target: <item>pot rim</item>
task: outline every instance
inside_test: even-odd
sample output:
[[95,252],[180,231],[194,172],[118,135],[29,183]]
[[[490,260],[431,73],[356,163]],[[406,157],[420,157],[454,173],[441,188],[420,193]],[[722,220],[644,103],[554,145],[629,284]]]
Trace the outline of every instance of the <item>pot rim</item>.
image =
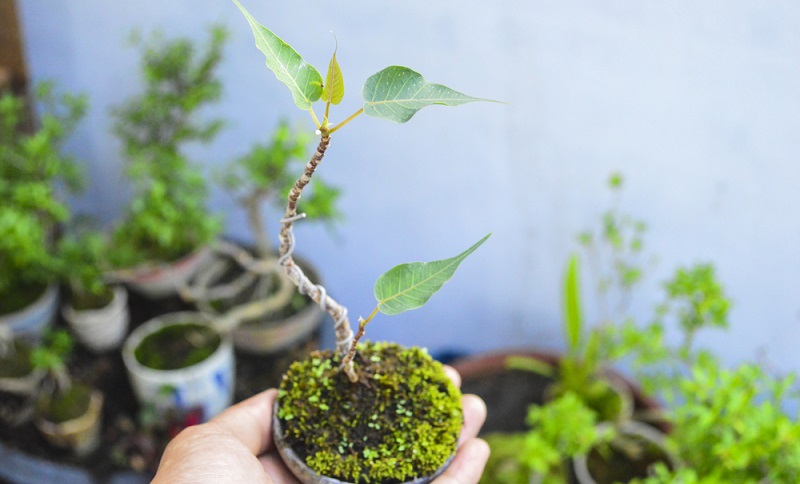
[[23,317],[29,312],[43,309],[52,303],[58,296],[59,287],[57,283],[49,283],[40,296],[30,304],[16,311],[5,314],[0,314],[0,329],[4,326],[9,327],[13,325],[16,319]]
[[[281,422],[278,416],[279,406],[279,402],[277,398],[273,405],[272,428],[273,439],[279,454],[284,462],[296,478],[305,484],[353,484],[346,481],[342,481],[331,477],[321,475],[309,467],[300,458],[286,441],[283,432]],[[457,454],[453,453],[432,475],[420,477],[416,479],[402,483],[403,484],[427,484],[439,476],[447,469]]]
[[122,354],[125,365],[132,372],[148,380],[169,385],[177,379],[191,378],[205,373],[211,368],[215,367],[221,359],[225,358],[226,354],[232,351],[232,341],[229,334],[221,334],[215,331],[220,338],[220,343],[215,351],[205,359],[191,366],[170,370],[160,370],[147,367],[141,364],[135,356],[135,351],[144,338],[165,327],[191,319],[194,323],[207,326],[213,330],[211,323],[212,318],[205,313],[190,311],[180,311],[154,317],[135,329],[126,339],[122,349]]
[[117,285],[112,288],[113,297],[110,302],[106,305],[100,308],[81,310],[74,309],[69,300],[62,305],[61,311],[65,319],[71,320],[100,317],[101,316],[107,317],[112,312],[118,312],[126,308],[127,298],[127,291],[122,285]]
[[[652,444],[657,446],[663,450],[670,466],[674,469],[680,467],[681,464],[677,456],[666,447],[666,434],[651,426],[634,420],[629,420],[616,425],[617,429],[620,433],[637,436]],[[572,467],[580,484],[597,484],[589,471],[587,454],[576,456],[572,459]],[[615,426],[610,423],[603,423],[598,425],[598,431]]]

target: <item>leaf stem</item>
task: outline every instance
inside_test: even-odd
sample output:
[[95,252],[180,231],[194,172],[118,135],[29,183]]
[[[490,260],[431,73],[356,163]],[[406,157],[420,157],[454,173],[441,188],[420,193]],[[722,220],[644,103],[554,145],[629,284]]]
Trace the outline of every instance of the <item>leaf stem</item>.
[[331,104],[331,102],[329,99],[326,103],[325,113],[324,118],[326,124],[329,118],[329,112]]
[[[310,113],[317,128],[318,129],[322,126],[317,117],[313,109],[313,107],[310,107],[309,110]],[[327,117],[327,112],[326,115]]]
[[363,108],[361,108],[346,119],[340,123],[336,125],[328,131],[328,135],[333,133],[363,113]]

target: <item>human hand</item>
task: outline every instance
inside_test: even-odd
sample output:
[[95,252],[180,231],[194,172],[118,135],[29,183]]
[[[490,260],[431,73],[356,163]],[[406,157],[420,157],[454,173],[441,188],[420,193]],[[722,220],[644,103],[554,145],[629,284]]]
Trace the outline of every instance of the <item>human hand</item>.
[[[275,448],[272,436],[272,412],[277,390],[271,389],[252,397],[229,408],[208,422],[185,429],[169,443],[163,455],[153,483],[198,483],[237,482],[283,484],[299,483],[283,463]],[[433,484],[475,484],[479,480],[489,454],[488,444],[476,436],[486,417],[486,406],[478,396],[465,395],[462,401],[465,421],[459,441],[459,448],[455,458],[448,468]],[[445,370],[456,385],[460,387],[460,375],[451,367],[445,365]]]

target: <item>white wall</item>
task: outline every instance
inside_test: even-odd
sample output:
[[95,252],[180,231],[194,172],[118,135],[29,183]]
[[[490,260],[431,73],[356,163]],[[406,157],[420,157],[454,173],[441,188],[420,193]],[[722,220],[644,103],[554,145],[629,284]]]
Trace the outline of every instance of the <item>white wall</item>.
[[[754,358],[760,349],[779,370],[800,370],[800,196],[800,135],[800,3],[784,1],[558,2],[443,0],[432,2],[262,2],[244,1],[255,17],[278,33],[324,73],[336,36],[349,94],[334,115],[342,118],[359,107],[361,84],[369,75],[390,64],[407,65],[440,82],[470,94],[509,102],[426,109],[404,126],[363,116],[335,137],[320,173],[345,188],[342,208],[347,217],[334,236],[314,226],[298,229],[299,250],[321,267],[330,292],[350,307],[351,315],[370,313],[374,278],[396,263],[450,257],[491,230],[494,238],[465,262],[457,276],[424,309],[373,322],[367,335],[431,347],[482,350],[505,346],[560,346],[560,274],[568,253],[575,249],[574,234],[592,224],[609,201],[604,182],[611,171],[621,170],[628,180],[623,208],[650,223],[649,247],[660,259],[635,307],[643,321],[659,298],[658,285],[677,264],[712,260],[735,302],[731,332],[711,334],[702,339],[732,362]],[[119,214],[127,195],[117,143],[110,134],[109,107],[139,91],[138,54],[124,42],[132,28],[204,39],[204,26],[219,21],[232,31],[222,71],[226,94],[209,113],[231,119],[229,127],[212,146],[191,149],[196,158],[211,167],[244,152],[252,142],[264,139],[281,115],[310,122],[266,68],[245,21],[232,3],[208,0],[52,1],[20,0],[30,68],[35,79],[56,78],[64,88],[90,93],[93,110],[68,147],[86,160],[94,181],[76,205],[110,222]],[[248,237],[242,214],[225,194],[216,190],[211,208],[227,215],[230,235]]]

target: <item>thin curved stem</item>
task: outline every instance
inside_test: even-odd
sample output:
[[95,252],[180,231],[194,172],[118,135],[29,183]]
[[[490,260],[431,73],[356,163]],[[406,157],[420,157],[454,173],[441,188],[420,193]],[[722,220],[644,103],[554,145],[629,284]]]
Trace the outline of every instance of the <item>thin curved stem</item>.
[[353,114],[343,121],[328,130],[329,135],[333,133],[350,122],[361,114],[363,113],[363,108],[361,108]]

